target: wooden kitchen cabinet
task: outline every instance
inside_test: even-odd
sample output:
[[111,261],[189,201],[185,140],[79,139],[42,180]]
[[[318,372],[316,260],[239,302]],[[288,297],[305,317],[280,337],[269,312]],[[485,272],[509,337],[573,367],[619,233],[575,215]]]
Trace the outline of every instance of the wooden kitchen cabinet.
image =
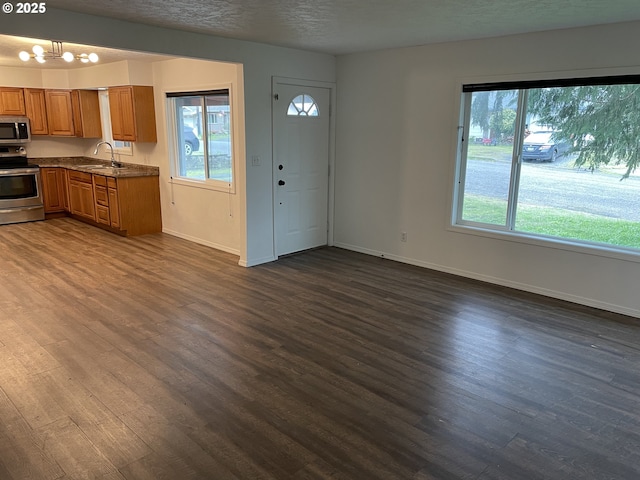
[[[112,207],[107,184],[107,177],[99,175],[93,175],[93,180],[95,204],[96,221],[99,223],[111,226],[111,211]],[[115,203],[112,210],[117,211],[118,207]]]
[[65,211],[65,205],[68,203],[66,197],[66,172],[64,168],[50,167],[45,167],[40,170],[41,174],[42,188],[44,209],[45,213],[56,213]]
[[107,178],[107,189],[108,199],[110,211],[110,223],[112,227],[117,228],[121,228],[120,219],[119,208],[119,204],[116,179],[112,178]]
[[119,208],[119,220],[121,232],[128,236],[162,232],[162,227],[159,186],[159,178],[155,176],[143,176],[139,177],[122,177],[114,179],[117,184],[117,201]]
[[159,188],[158,177],[154,176],[130,177],[123,177],[115,178],[94,174],[93,178],[96,218],[98,224],[108,225],[119,233],[127,236],[161,232],[161,222]]
[[68,173],[69,177],[69,205],[71,213],[85,219],[96,221],[95,209],[94,192],[92,180],[92,175],[87,173],[70,170]]
[[45,90],[45,94],[47,117],[49,134],[56,136],[75,136],[75,130],[73,120],[73,112],[71,98],[71,92],[68,90]]
[[48,127],[46,106],[45,93],[45,89],[40,89],[24,88],[24,94],[25,112],[30,121],[31,133],[33,135],[48,135],[49,131]]
[[139,142],[157,142],[153,86],[120,86],[108,88],[111,122],[113,139],[122,141]]
[[102,133],[98,92],[94,90],[45,90],[45,98],[46,112],[49,135],[60,136],[72,136],[84,138],[102,138]]
[[98,91],[96,90],[71,90],[72,115],[74,128],[74,136],[84,138],[102,138],[102,131]]
[[23,116],[26,114],[25,109],[24,93],[22,88],[10,87],[0,87],[0,115],[10,115]]
[[159,187],[159,176],[114,177],[58,167],[41,167],[45,213],[67,212],[75,218],[124,236],[139,235],[162,232],[162,226]]

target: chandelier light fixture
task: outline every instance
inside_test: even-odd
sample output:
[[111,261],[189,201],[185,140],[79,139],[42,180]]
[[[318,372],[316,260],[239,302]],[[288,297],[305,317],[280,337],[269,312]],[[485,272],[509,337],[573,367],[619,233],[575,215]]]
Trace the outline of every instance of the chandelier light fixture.
[[21,51],[18,56],[21,60],[26,62],[33,58],[40,63],[44,63],[50,59],[61,59],[67,62],[78,60],[83,63],[96,63],[99,59],[97,54],[93,53],[88,53],[74,54],[68,51],[63,50],[62,42],[58,41],[51,41],[51,51],[45,51],[43,47],[39,45],[34,45],[32,49],[33,54],[26,51]]

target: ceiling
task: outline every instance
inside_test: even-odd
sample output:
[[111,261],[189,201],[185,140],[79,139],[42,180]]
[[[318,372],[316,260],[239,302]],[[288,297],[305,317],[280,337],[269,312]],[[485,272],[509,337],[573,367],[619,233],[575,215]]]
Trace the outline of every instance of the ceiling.
[[[176,0],[169,2],[164,0],[84,0],[47,0],[47,7],[113,18],[146,24],[338,55],[366,51],[499,36],[574,27],[640,20],[640,2],[635,0],[473,0],[355,0]],[[21,48],[8,37],[0,36],[0,64],[5,65],[9,62],[25,66],[13,57]],[[101,63],[131,58],[143,61],[147,55],[104,49],[93,49],[101,58]],[[64,48],[76,53],[69,43]]]

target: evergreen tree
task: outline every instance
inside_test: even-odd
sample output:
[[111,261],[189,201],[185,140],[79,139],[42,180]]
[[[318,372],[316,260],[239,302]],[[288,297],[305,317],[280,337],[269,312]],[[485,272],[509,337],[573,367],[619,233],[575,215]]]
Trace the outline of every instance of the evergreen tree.
[[555,131],[554,136],[556,140],[568,142],[571,147],[570,152],[578,152],[575,166],[583,166],[593,171],[602,165],[619,164],[627,166],[623,178],[628,177],[640,165],[640,84],[623,85],[582,86],[533,89],[529,90],[528,113],[536,117],[537,123],[551,126]]

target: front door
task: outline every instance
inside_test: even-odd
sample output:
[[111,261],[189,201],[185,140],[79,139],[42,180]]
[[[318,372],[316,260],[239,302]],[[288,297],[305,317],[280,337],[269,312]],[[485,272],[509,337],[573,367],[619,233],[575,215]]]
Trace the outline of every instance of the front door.
[[330,106],[330,89],[282,83],[275,83],[273,101],[274,168],[275,234],[276,255],[279,256],[328,244],[329,144]]

